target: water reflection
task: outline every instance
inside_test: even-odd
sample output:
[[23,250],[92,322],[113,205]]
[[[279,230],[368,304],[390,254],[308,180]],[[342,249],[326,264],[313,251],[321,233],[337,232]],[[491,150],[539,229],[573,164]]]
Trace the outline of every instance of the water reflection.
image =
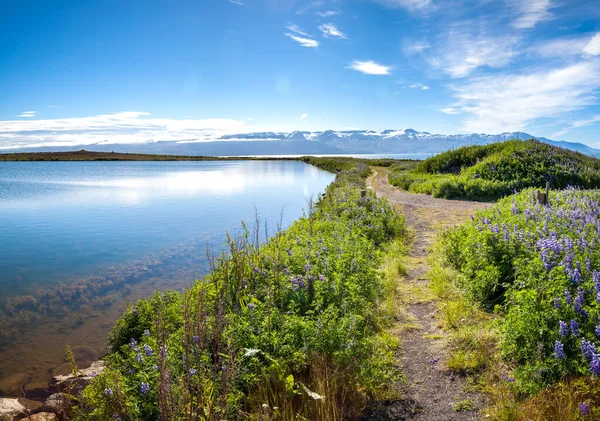
[[301,215],[308,196],[319,194],[333,179],[332,175],[300,162],[237,161],[233,162],[32,162],[0,164],[0,307],[12,302],[10,312],[4,307],[3,319],[7,324],[10,317],[28,318],[29,323],[17,323],[17,333],[0,345],[0,379],[18,373],[25,373],[32,379],[48,380],[49,369],[61,362],[65,343],[102,348],[109,328],[124,306],[124,298],[132,300],[149,295],[154,288],[179,288],[188,285],[206,270],[204,249],[207,241],[217,248],[223,243],[225,231],[237,231],[242,220],[253,221],[256,208],[269,227],[276,227],[283,209],[283,226]]

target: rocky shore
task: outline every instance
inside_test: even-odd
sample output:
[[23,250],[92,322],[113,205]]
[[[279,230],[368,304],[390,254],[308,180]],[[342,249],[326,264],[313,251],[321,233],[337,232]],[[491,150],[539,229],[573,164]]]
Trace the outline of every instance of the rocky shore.
[[0,390],[5,397],[0,397],[0,421],[15,421],[24,419],[30,421],[58,421],[66,419],[71,405],[71,398],[78,396],[86,385],[96,376],[105,370],[105,363],[101,359],[90,363],[80,364],[87,368],[78,369],[74,375],[69,363],[62,364],[54,370],[52,380],[49,384],[41,383],[29,383],[26,374],[17,374],[2,380],[0,384]]

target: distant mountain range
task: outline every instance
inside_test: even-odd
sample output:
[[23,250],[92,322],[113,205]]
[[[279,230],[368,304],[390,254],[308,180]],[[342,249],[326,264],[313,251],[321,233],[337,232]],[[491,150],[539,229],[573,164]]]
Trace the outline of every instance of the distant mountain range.
[[[82,148],[93,151],[108,151],[138,153],[219,156],[254,155],[363,154],[433,154],[463,146],[486,144],[514,139],[536,139],[557,146],[577,151],[594,156],[600,156],[600,149],[595,149],[581,143],[556,141],[522,132],[508,132],[496,135],[484,134],[467,134],[445,135],[421,132],[411,129],[377,131],[369,130],[336,131],[330,130],[314,132],[302,131],[295,131],[291,133],[267,132],[249,133],[223,136],[215,141],[205,142],[197,142],[192,139],[185,142],[165,141],[131,144],[117,144],[103,143],[65,147],[56,147],[36,148],[37,151],[77,150]],[[20,151],[34,151],[28,148]]]

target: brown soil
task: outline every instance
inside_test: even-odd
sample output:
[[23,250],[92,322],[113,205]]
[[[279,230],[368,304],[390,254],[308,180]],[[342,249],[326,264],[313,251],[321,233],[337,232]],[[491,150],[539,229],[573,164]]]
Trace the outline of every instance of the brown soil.
[[[428,421],[473,420],[481,418],[478,412],[483,407],[484,401],[482,396],[475,392],[468,390],[466,378],[446,370],[447,350],[444,345],[445,332],[440,327],[437,315],[438,304],[428,288],[429,281],[427,275],[429,268],[427,261],[431,248],[441,230],[463,222],[478,210],[491,205],[485,203],[439,199],[426,195],[419,195],[402,191],[388,184],[387,169],[377,168],[375,174],[367,180],[369,187],[373,189],[378,197],[384,197],[404,214],[407,225],[413,232],[414,238],[411,250],[406,258],[407,274],[402,280],[401,290],[411,291],[401,322],[405,327],[399,327],[402,351],[402,369],[407,378],[404,388],[405,398],[400,402],[393,402],[378,408],[370,419],[375,420],[424,420]],[[470,400],[475,410],[455,411],[456,403]]]

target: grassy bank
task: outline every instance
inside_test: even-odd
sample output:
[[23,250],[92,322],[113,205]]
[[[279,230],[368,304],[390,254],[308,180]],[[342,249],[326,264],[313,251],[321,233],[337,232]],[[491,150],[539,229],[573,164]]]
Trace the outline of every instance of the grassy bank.
[[492,201],[530,187],[543,188],[549,181],[551,188],[564,188],[571,186],[586,188],[600,188],[600,160],[580,153],[553,146],[534,140],[522,141],[514,140],[490,145],[464,147],[442,153],[420,162],[411,171],[399,166],[393,166],[389,179],[390,184],[415,193],[431,194],[435,197],[450,199],[464,199],[480,201]]
[[549,206],[532,203],[530,190],[502,200],[491,209],[477,213],[471,222],[443,234],[439,256],[446,265],[438,264],[432,275],[434,288],[443,300],[442,312],[446,326],[452,333],[454,350],[449,367],[480,375],[481,385],[492,399],[491,416],[500,420],[597,419],[600,415],[600,384],[596,378],[600,373],[600,259],[597,249],[600,245],[600,190],[568,190],[551,192]]
[[259,230],[242,229],[238,235],[229,238],[227,252],[213,257],[211,274],[186,291],[157,293],[151,298],[137,302],[117,321],[109,337],[110,351],[106,358],[110,369],[92,381],[73,412],[73,418],[84,420],[152,420],[156,419],[233,420],[308,420],[321,419],[336,420],[357,418],[370,399],[383,399],[396,396],[400,374],[396,365],[397,341],[386,333],[392,311],[385,301],[393,299],[390,268],[380,271],[382,263],[391,264],[384,250],[398,250],[404,236],[404,222],[386,201],[376,199],[370,191],[364,198],[360,194],[368,168],[364,165],[348,165],[346,161],[309,159],[312,164],[338,172],[338,177],[322,198],[288,229],[259,245]]

